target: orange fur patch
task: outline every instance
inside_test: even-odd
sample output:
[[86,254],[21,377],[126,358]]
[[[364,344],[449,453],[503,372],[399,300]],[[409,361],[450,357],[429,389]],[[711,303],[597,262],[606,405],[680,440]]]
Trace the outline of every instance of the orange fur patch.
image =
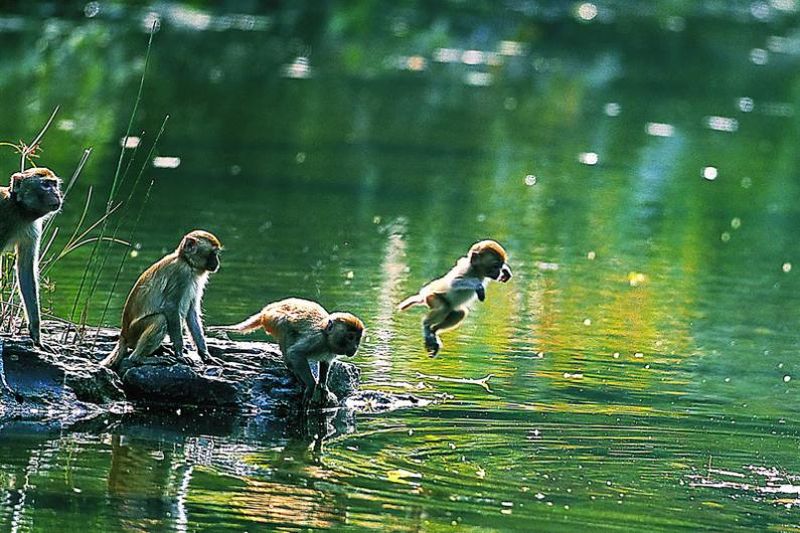
[[491,252],[498,256],[503,262],[507,262],[507,253],[503,247],[496,241],[492,240],[483,240],[472,245],[470,249],[470,254],[476,252],[480,254],[487,252]]

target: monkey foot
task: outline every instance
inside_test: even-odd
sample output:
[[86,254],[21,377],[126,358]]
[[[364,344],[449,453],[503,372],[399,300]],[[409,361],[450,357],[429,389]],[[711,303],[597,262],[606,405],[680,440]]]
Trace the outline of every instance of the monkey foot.
[[435,336],[434,335],[425,338],[425,347],[430,357],[436,357],[443,345],[440,340]]

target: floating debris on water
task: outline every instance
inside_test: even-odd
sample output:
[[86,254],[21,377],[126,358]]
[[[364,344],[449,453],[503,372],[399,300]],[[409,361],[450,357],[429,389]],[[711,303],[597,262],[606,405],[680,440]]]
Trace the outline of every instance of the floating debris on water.
[[152,163],[154,167],[159,168],[177,168],[181,163],[180,157],[163,156],[160,156],[153,158]]
[[611,102],[604,105],[604,112],[608,117],[614,117],[618,116],[621,112],[621,106],[619,103]]
[[726,231],[722,233],[720,237],[721,241],[726,243],[730,241],[731,237],[731,234],[728,232]]
[[715,180],[718,176],[718,168],[711,166],[707,166],[702,169],[702,177],[707,180],[711,181]]
[[740,111],[743,112],[748,113],[753,111],[755,106],[753,98],[748,97],[742,97],[737,100],[737,105]]
[[783,381],[788,383],[792,379],[791,376],[787,375],[786,374],[783,378]]
[[790,272],[792,268],[792,264],[789,262],[785,262],[782,266],[782,271],[786,273]]
[[597,153],[593,152],[583,152],[578,155],[578,161],[583,164],[593,166],[591,165],[596,165],[599,161],[599,157]]
[[730,132],[734,132],[738,130],[738,121],[733,118],[718,116],[710,116],[704,118],[705,125],[710,129],[715,131]]
[[127,136],[129,137],[124,137],[120,139],[120,146],[126,149],[133,149],[138,147],[141,141],[141,138],[137,136]]
[[760,48],[754,48],[750,51],[749,58],[753,64],[761,66],[767,64],[769,59],[769,54],[767,50]]
[[524,181],[525,185],[529,186],[533,186],[537,183],[537,179],[535,175],[530,174],[525,176]]
[[664,123],[658,123],[648,122],[645,126],[645,131],[648,135],[660,137],[672,137],[674,134],[674,128],[672,125]]
[[564,372],[563,377],[566,379],[581,379],[584,377],[583,373],[572,373]]
[[583,324],[585,326],[591,326],[592,322],[593,321],[589,318],[585,318],[587,319],[584,319]]
[[589,251],[587,254],[587,259],[590,260],[595,260],[596,256],[596,252],[592,251]]
[[538,261],[534,265],[541,271],[555,271],[559,269],[559,265],[558,263]]
[[739,229],[741,226],[741,219],[737,217],[735,217],[731,220],[730,224],[733,229]]
[[628,282],[631,287],[637,287],[646,283],[647,283],[648,279],[646,275],[639,272],[632,271],[627,274],[627,278]]
[[308,57],[303,56],[299,56],[291,63],[283,66],[282,73],[284,77],[296,79],[307,79],[311,77],[312,71]]

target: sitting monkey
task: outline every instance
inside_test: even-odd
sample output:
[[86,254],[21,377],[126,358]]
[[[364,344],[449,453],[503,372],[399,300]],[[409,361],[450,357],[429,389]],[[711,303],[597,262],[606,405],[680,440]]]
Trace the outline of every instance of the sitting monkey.
[[[196,346],[200,358],[206,363],[219,364],[208,352],[201,320],[201,302],[209,274],[217,271],[220,265],[219,254],[222,245],[213,234],[197,229],[184,236],[178,248],[148,268],[138,279],[128,297],[124,307],[119,341],[115,349],[101,364],[116,369],[126,356],[131,364],[143,364],[161,345],[167,333],[173,345],[174,356],[177,360],[191,364],[190,360],[183,356],[183,329],[185,323]],[[128,349],[133,349],[129,356]]]
[[[314,407],[325,407],[338,405],[338,399],[327,387],[328,374],[332,363],[340,355],[351,357],[355,355],[360,343],[364,328],[363,322],[352,314],[338,312],[330,314],[318,303],[298,298],[290,298],[268,304],[259,313],[238,324],[221,328],[225,330],[247,333],[262,328],[278,342],[287,366],[301,382],[304,388],[304,404]],[[319,361],[318,382],[314,378],[310,366],[311,361]]]
[[398,308],[402,311],[416,305],[425,305],[430,309],[423,320],[423,331],[425,346],[431,358],[436,356],[442,346],[439,333],[456,327],[468,314],[468,305],[476,298],[481,301],[485,300],[485,290],[489,279],[506,283],[512,276],[512,272],[507,263],[507,253],[500,244],[493,240],[484,240],[472,245],[467,255],[459,259],[456,264],[446,275],[427,284],[415,295],[408,298],[399,304]]

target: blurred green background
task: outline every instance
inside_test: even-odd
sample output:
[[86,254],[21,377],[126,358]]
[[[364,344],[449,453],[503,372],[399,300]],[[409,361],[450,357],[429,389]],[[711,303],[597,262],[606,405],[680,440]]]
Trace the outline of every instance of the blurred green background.
[[[132,169],[121,193],[127,195],[140,168],[144,169],[136,198],[155,180],[137,225],[138,200],[119,231],[136,249],[113,248],[89,307],[89,322],[116,325],[127,291],[140,272],[196,227],[214,232],[226,246],[222,268],[212,279],[204,299],[207,324],[236,322],[272,300],[299,295],[360,316],[370,329],[357,359],[367,387],[449,398],[436,406],[342,421],[320,451],[316,431],[269,419],[207,420],[131,415],[78,426],[0,425],[0,521],[14,531],[128,530],[157,531],[306,529],[428,531],[578,530],[794,530],[800,491],[798,367],[798,102],[800,98],[800,6],[796,0],[742,1],[311,1],[289,2],[0,2],[0,140],[31,140],[57,104],[62,109],[44,140],[40,162],[69,177],[86,146],[95,150],[62,212],[54,249],[60,249],[80,217],[89,187],[94,188],[89,220],[102,214],[145,63],[150,28],[157,26],[133,134],[142,139],[138,151],[124,151]],[[505,244],[516,275],[508,285],[494,284],[461,328],[444,336],[445,348],[436,360],[424,355],[417,311],[397,315],[396,303],[448,269],[475,241],[489,236]],[[49,273],[48,309],[69,318],[91,247],[61,259]],[[438,381],[419,375],[490,379],[491,392],[473,384]],[[5,175],[20,164],[12,150],[0,154]],[[153,155],[148,152],[166,115],[171,117]],[[113,292],[114,277],[123,253],[128,255]]]

